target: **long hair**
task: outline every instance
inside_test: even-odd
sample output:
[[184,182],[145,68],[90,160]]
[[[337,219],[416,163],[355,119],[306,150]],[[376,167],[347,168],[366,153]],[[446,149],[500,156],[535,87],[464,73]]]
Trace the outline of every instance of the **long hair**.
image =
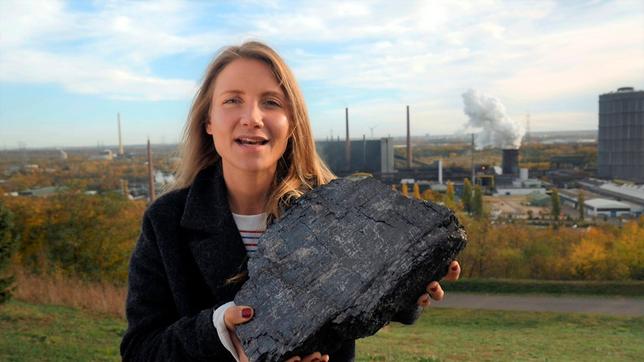
[[190,186],[200,171],[217,162],[220,158],[214,146],[212,137],[206,133],[216,78],[226,66],[236,59],[251,59],[258,60],[268,65],[286,97],[289,122],[289,137],[286,149],[283,155],[278,161],[275,177],[266,206],[266,211],[272,219],[279,216],[283,208],[307,191],[319,185],[326,184],[335,177],[329,169],[319,157],[316,151],[307,110],[302,94],[293,74],[284,61],[272,48],[260,42],[250,41],[238,46],[229,46],[220,51],[209,66],[191,107],[183,135],[180,153],[181,159],[176,171],[176,181],[169,189],[178,189]]

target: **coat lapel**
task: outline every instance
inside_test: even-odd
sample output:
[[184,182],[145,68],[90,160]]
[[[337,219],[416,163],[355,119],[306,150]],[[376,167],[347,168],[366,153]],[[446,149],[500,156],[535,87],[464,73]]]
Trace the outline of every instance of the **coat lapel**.
[[226,279],[234,276],[246,269],[246,251],[229,208],[226,189],[219,161],[217,164],[201,171],[196,178],[189,190],[183,215],[181,221],[181,226],[195,231],[190,241],[190,249],[195,261],[207,284],[216,298],[221,296],[229,289],[225,284]]

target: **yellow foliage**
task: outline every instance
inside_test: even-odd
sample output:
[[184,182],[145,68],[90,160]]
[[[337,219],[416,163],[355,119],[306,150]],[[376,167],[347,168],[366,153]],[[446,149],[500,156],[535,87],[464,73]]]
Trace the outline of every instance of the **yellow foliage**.
[[409,195],[408,186],[406,183],[403,183],[402,186],[402,195],[406,197],[410,196]]
[[420,191],[420,187],[419,187],[418,183],[414,183],[413,188],[413,195],[414,199],[419,200],[421,199]]
[[422,195],[422,199],[426,201],[434,201],[434,195],[432,191],[428,188],[428,189],[424,191]]

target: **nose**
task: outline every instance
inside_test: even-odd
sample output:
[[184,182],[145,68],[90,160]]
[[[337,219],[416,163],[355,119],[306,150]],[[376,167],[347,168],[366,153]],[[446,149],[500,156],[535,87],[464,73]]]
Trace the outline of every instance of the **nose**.
[[256,128],[263,128],[263,114],[257,102],[247,102],[248,105],[244,111],[241,118],[241,125]]

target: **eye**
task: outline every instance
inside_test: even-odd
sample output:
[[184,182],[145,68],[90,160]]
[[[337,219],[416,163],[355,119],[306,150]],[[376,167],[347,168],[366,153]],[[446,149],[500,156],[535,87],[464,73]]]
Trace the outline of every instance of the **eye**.
[[241,103],[241,99],[238,97],[232,97],[234,98],[229,98],[224,100],[223,104],[237,104]]
[[281,102],[277,99],[273,98],[269,98],[264,101],[264,104],[270,107],[277,108],[281,108],[282,106]]

